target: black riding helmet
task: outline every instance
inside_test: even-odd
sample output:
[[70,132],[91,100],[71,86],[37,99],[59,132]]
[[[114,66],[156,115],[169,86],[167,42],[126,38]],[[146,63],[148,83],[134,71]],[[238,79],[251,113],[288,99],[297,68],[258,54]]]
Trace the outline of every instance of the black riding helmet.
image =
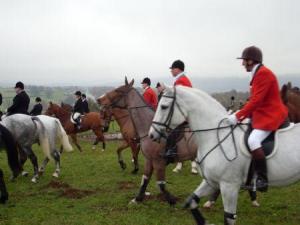
[[251,46],[246,48],[245,48],[242,53],[242,56],[237,58],[238,59],[252,60],[259,63],[262,63],[263,59],[262,51],[257,47],[255,46]]
[[80,91],[76,91],[75,94],[76,96],[80,96],[81,98],[81,94],[82,95]]

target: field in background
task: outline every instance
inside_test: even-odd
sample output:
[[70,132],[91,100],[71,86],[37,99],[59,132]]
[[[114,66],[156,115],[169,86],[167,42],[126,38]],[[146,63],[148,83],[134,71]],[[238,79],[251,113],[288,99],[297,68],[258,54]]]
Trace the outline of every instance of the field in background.
[[[200,177],[189,174],[190,166],[188,162],[182,173],[176,174],[171,172],[173,165],[169,166],[167,175],[168,181],[167,188],[179,198],[179,202],[175,207],[171,207],[166,203],[161,201],[158,192],[154,179],[150,182],[149,190],[152,195],[145,203],[136,205],[128,205],[129,201],[134,197],[138,190],[142,173],[142,168],[138,175],[133,175],[129,172],[132,170],[130,151],[125,149],[125,157],[128,168],[123,172],[117,163],[116,150],[117,142],[108,142],[107,151],[103,152],[99,150],[93,151],[90,143],[82,142],[84,151],[80,153],[76,150],[71,153],[63,153],[62,158],[62,166],[61,177],[57,179],[50,177],[55,168],[52,161],[37,184],[32,184],[29,177],[19,177],[13,184],[7,180],[10,175],[4,151],[0,152],[0,166],[4,170],[10,196],[9,202],[4,206],[0,205],[0,225],[60,225],[81,224],[122,225],[191,225],[195,223],[189,213],[181,208],[184,200],[196,187],[200,181]],[[300,225],[300,183],[283,189],[272,189],[266,194],[259,194],[260,208],[251,208],[247,192],[241,192],[239,200],[238,217],[238,225]],[[220,199],[216,207],[210,211],[203,210],[205,217],[217,225],[223,224],[223,211]],[[36,145],[34,149],[37,154],[40,164],[43,158],[40,148]],[[25,168],[32,174],[32,166],[28,161]],[[141,169],[143,164],[143,157],[141,153],[140,158]]]

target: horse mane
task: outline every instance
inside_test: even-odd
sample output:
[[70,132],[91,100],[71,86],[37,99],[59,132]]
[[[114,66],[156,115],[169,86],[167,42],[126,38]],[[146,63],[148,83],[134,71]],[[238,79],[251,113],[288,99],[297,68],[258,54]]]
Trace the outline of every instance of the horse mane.
[[179,86],[175,88],[180,88],[189,92],[199,97],[200,95],[200,97],[209,101],[209,105],[212,106],[214,106],[221,111],[225,113],[227,113],[226,108],[218,101],[210,95],[204,91],[203,91],[199,89],[186,87],[182,86]]

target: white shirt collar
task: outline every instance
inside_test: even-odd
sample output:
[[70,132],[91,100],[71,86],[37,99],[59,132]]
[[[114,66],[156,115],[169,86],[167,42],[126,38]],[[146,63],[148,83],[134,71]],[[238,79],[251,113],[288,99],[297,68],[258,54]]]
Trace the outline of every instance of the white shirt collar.
[[149,86],[148,86],[142,91],[144,92],[151,87]]
[[261,64],[256,64],[253,68],[251,72],[252,76],[254,76],[257,69]]
[[184,71],[178,74],[177,75],[175,78],[176,81],[181,77],[185,75],[185,72]]

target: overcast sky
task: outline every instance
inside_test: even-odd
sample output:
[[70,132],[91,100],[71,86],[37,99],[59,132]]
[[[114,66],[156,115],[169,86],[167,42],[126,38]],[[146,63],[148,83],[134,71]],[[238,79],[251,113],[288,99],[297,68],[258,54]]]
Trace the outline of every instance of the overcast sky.
[[257,45],[263,50],[265,62],[275,73],[280,75],[300,73],[300,1],[296,0],[205,0],[187,0],[183,1],[171,0],[114,0],[0,0],[0,82],[14,82],[18,80],[22,80],[27,83],[44,85],[55,84],[71,84],[104,85],[119,81],[123,82],[124,75],[140,80],[145,76],[157,79],[164,77],[172,80],[168,68],[174,59],[182,59],[186,64],[188,74],[192,78],[212,76],[222,78],[228,76],[242,77],[247,75],[241,66],[241,62],[235,59],[240,54],[244,47],[251,45]]

